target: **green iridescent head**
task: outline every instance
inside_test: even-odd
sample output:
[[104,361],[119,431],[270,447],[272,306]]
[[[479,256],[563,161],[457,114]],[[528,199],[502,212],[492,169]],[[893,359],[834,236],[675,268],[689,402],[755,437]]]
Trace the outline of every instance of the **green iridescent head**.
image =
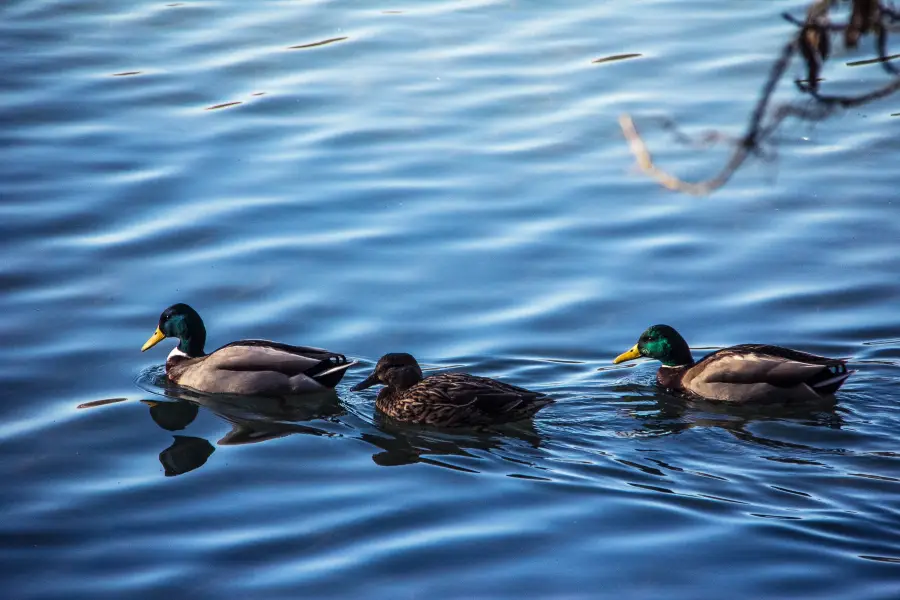
[[142,347],[142,352],[154,346],[165,338],[175,338],[179,340],[178,349],[189,357],[203,356],[206,337],[206,331],[202,320],[197,312],[188,305],[179,303],[169,307],[160,316],[157,329]]
[[643,332],[638,341],[630,350],[618,356],[613,362],[616,364],[636,359],[642,356],[658,360],[667,366],[680,366],[693,364],[693,358],[689,346],[680,334],[673,327],[666,325],[653,325]]

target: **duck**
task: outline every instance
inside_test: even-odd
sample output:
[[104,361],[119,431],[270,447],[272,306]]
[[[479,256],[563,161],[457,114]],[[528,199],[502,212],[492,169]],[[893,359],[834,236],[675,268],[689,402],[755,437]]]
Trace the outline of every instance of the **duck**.
[[647,328],[632,348],[616,357],[613,362],[617,364],[643,357],[654,358],[662,363],[657,373],[657,384],[671,391],[708,400],[741,404],[781,402],[814,402],[833,395],[854,372],[848,368],[845,360],[829,358],[778,346],[759,344],[745,344],[728,347],[714,352],[695,362],[689,346],[681,335],[671,326],[660,324]]
[[295,346],[264,340],[251,339],[232,342],[210,353],[205,353],[206,330],[200,315],[187,304],[179,303],[166,308],[160,316],[156,330],[141,348],[142,353],[167,338],[175,338],[179,342],[167,357],[165,367],[167,379],[180,386],[204,393],[276,397],[289,396],[334,389],[354,362],[349,361],[344,355],[317,348]]
[[389,353],[380,358],[372,374],[350,389],[357,392],[382,383],[385,387],[379,391],[376,401],[376,409],[394,420],[407,423],[445,427],[479,426],[514,422],[529,418],[554,401],[549,396],[495,380],[463,373],[441,373],[424,378],[420,366],[412,355],[405,353]]

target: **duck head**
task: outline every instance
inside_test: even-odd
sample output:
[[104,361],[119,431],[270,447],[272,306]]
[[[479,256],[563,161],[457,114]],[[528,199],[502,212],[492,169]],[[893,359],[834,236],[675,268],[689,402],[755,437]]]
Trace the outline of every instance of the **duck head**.
[[178,350],[189,357],[203,356],[206,337],[206,331],[202,320],[196,310],[185,304],[179,303],[169,307],[160,315],[158,325],[155,332],[142,347],[142,352],[151,348],[166,338],[175,338],[179,339]]
[[406,353],[391,353],[383,356],[378,362],[373,373],[363,381],[353,387],[351,391],[360,391],[378,384],[382,384],[397,391],[404,391],[421,381],[423,377],[421,369],[414,357]]
[[673,327],[666,325],[655,325],[650,327],[642,333],[637,343],[630,350],[618,356],[612,361],[616,364],[636,359],[642,356],[659,360],[663,365],[672,367],[677,366],[691,365],[694,361],[689,347],[685,340]]

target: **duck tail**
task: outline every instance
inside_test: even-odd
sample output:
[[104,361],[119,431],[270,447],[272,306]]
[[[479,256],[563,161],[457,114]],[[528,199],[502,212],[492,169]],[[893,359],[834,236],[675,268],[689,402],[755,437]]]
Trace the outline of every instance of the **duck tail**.
[[837,374],[833,376],[823,380],[816,382],[810,385],[816,392],[822,395],[830,395],[835,393],[852,374],[856,372],[855,370],[847,370],[845,365],[842,365],[842,371],[839,367]]
[[325,388],[334,389],[343,377],[347,369],[357,364],[357,361],[349,361],[337,365],[315,374],[310,377]]
[[528,403],[526,410],[529,416],[533,415],[545,407],[553,403],[554,403],[554,399],[550,397],[545,395],[541,395]]

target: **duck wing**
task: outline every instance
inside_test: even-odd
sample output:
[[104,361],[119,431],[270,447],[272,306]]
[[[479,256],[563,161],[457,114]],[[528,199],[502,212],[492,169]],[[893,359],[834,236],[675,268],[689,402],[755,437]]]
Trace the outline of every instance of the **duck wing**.
[[687,370],[682,383],[686,388],[708,396],[711,389],[716,388],[721,392],[724,388],[720,384],[731,385],[729,395],[741,396],[738,390],[740,386],[753,386],[755,393],[761,393],[768,388],[791,389],[806,385],[818,394],[830,394],[837,390],[853,371],[848,371],[845,361],[816,355],[771,345],[747,344],[728,348],[712,353]]
[[264,340],[244,340],[228,344],[211,353],[205,360],[217,369],[232,371],[273,371],[289,377],[300,375],[315,377],[339,367],[349,367],[350,363],[345,356],[318,348],[295,346]]
[[534,414],[541,408],[553,402],[551,398],[543,394],[492,379],[460,373],[446,373],[428,377],[409,391],[421,396],[422,400],[434,408],[452,408],[456,412],[476,416],[486,421],[500,421],[513,420]]
[[204,357],[181,362],[169,369],[170,379],[184,386],[208,393],[228,393],[242,395],[279,396],[319,391],[323,388],[333,389],[353,363],[347,360],[345,356],[316,348],[294,346],[261,340],[245,340],[226,345]]

